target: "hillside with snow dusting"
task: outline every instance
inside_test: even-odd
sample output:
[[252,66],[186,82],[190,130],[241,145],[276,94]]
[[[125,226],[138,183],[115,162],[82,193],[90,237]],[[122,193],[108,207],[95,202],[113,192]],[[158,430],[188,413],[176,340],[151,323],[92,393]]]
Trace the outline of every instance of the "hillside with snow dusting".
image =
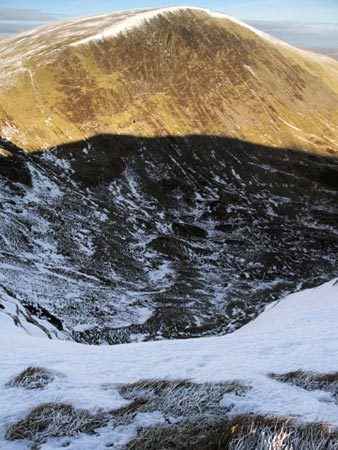
[[147,340],[204,336],[231,332],[255,317],[266,304],[290,292],[322,283],[336,276],[338,248],[338,174],[337,160],[291,151],[272,149],[234,140],[209,136],[172,137],[152,139],[105,135],[51,149],[45,152],[27,155],[4,140],[2,144],[12,156],[6,158],[0,185],[1,253],[0,303],[6,312],[19,307],[16,317],[26,316],[34,321],[47,320],[52,327],[52,335],[87,343],[120,343]]
[[149,10],[127,11],[96,16],[84,17],[48,25],[0,41],[0,135],[27,151],[38,151],[101,134],[127,135],[148,137],[172,135],[211,135],[234,138],[271,147],[291,148],[333,156],[337,155],[338,103],[338,61],[296,49],[225,14],[197,8],[178,7]]

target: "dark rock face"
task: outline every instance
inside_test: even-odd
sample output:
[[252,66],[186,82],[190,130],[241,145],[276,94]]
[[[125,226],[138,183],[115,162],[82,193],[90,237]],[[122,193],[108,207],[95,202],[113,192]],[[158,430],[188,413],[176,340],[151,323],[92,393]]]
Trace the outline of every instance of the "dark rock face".
[[27,158],[22,150],[7,140],[0,137],[0,150],[4,150],[9,156],[4,156],[0,155],[0,176],[8,179],[12,181],[22,183],[28,186],[32,186],[32,181],[30,173],[26,163]]
[[195,225],[174,222],[172,225],[172,229],[174,233],[188,238],[207,238],[208,234],[205,230]]
[[[26,157],[25,166],[32,181],[32,186],[23,184],[21,179],[10,179],[0,172],[0,237],[0,285],[14,293],[21,303],[47,317],[77,341],[92,343],[116,343],[140,340],[197,336],[229,332],[255,317],[267,303],[291,291],[318,284],[337,275],[338,249],[338,191],[335,175],[338,169],[337,160],[277,149],[270,149],[230,139],[208,136],[145,138],[106,135],[93,137],[87,141],[64,145]],[[13,155],[14,161],[22,155]]]
[[121,175],[125,168],[125,164],[122,156],[128,152],[128,148],[126,148],[124,139],[117,136],[113,139],[108,135],[99,135],[94,137],[87,141],[82,141],[62,146],[56,151],[60,157],[69,161],[72,171],[72,179],[81,184],[82,187],[88,187],[95,186],[101,183],[108,183]]

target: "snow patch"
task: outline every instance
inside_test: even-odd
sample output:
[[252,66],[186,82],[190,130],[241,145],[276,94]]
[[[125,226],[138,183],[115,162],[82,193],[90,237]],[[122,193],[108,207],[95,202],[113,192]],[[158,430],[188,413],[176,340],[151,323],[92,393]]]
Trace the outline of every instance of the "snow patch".
[[289,127],[297,131],[301,131],[301,129],[291,124],[287,121],[284,119],[280,117],[279,116],[279,120],[280,120]]
[[[320,61],[327,58],[324,56],[298,49],[285,42],[282,41],[241,21],[232,16],[225,13],[206,8],[202,8],[185,6],[174,6],[155,9],[143,10],[130,10],[119,13],[121,20],[119,20],[112,25],[102,29],[99,33],[86,37],[75,42],[69,45],[74,46],[82,45],[92,41],[107,39],[105,38],[117,36],[120,33],[125,32],[131,29],[142,25],[147,21],[159,15],[178,12],[184,10],[188,10],[205,12],[215,19],[228,20],[249,30],[270,43],[287,48],[290,50],[300,53],[305,57]],[[102,18],[109,18],[109,15],[103,15]],[[114,19],[115,13],[110,16]]]
[[[39,365],[50,370],[55,370],[66,375],[44,388],[43,402],[53,401],[68,402],[77,407],[96,411],[100,408],[109,410],[123,406],[125,402],[118,393],[115,383],[126,383],[148,378],[191,379],[198,381],[223,381],[236,379],[252,387],[245,396],[240,397],[226,394],[221,402],[224,407],[234,404],[233,414],[251,413],[299,417],[303,421],[322,421],[338,425],[338,406],[331,397],[318,391],[309,391],[276,381],[267,376],[269,372],[282,373],[298,369],[325,373],[337,371],[338,351],[338,278],[317,288],[303,291],[289,296],[270,306],[255,320],[232,334],[220,337],[165,341],[110,346],[87,346],[67,341],[53,340],[30,336],[10,322],[7,315],[0,310],[0,359],[5,362],[0,373],[0,395],[2,400],[0,408],[0,444],[3,448],[16,450],[22,447],[21,443],[9,443],[4,440],[4,432],[9,425],[42,402],[41,392],[6,387],[4,383],[28,366]],[[159,410],[151,413],[138,413],[135,424],[113,428],[109,425],[99,430],[97,435],[89,436],[82,434],[70,440],[68,448],[75,450],[98,447],[116,441],[117,448],[135,436],[137,426],[146,426],[163,423],[164,418]],[[66,439],[51,439],[42,449],[61,448],[65,445]]]

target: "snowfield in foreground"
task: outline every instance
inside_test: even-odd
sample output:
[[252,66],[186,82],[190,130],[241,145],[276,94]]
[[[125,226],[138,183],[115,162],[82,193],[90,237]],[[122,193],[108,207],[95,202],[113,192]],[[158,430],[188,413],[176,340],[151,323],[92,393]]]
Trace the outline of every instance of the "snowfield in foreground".
[[[1,361],[0,382],[0,448],[15,450],[30,448],[22,441],[4,441],[4,435],[10,425],[25,417],[31,409],[44,402],[67,402],[78,408],[85,408],[93,412],[103,409],[113,409],[127,404],[113,384],[126,383],[148,378],[189,379],[196,381],[218,381],[237,380],[252,388],[243,396],[226,394],[220,404],[225,407],[234,404],[231,414],[250,413],[295,417],[305,421],[323,421],[338,426],[338,405],[330,393],[316,390],[309,391],[268,378],[269,373],[284,373],[300,369],[324,374],[338,371],[338,278],[317,288],[303,291],[289,296],[270,306],[255,320],[232,334],[220,337],[165,341],[111,346],[92,346],[28,335],[23,329],[16,327],[10,317],[0,312],[0,357]],[[109,424],[94,435],[79,434],[67,441],[69,449],[80,450],[105,448],[106,443],[113,442],[112,448],[118,448],[135,435],[136,426],[160,423],[164,419],[159,412],[138,414],[134,424],[113,429]],[[39,366],[62,373],[43,390],[38,389],[30,390],[5,386],[8,381],[29,366]],[[63,438],[55,438],[42,445],[42,450],[62,448],[65,443]]]

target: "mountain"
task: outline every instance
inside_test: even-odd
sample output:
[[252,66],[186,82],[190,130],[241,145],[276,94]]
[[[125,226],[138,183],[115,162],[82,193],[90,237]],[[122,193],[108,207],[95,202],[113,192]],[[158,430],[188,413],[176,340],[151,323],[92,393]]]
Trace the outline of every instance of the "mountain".
[[41,27],[0,41],[1,60],[0,65],[0,135],[28,151],[35,151],[101,134],[120,134],[149,137],[171,135],[207,134],[234,138],[273,147],[290,148],[326,154],[337,155],[338,147],[338,63],[328,58],[295,49],[224,14],[196,8],[164,8],[160,9],[131,11],[74,19]]
[[316,285],[335,277],[338,260],[338,190],[337,129],[337,62],[295,49],[220,13],[190,8],[172,8],[146,11],[132,11],[77,19],[50,25],[0,41],[0,99],[0,310],[28,331],[37,325],[47,336],[64,338],[86,343],[115,343],[203,336],[230,333],[258,315],[268,303],[292,291]]

